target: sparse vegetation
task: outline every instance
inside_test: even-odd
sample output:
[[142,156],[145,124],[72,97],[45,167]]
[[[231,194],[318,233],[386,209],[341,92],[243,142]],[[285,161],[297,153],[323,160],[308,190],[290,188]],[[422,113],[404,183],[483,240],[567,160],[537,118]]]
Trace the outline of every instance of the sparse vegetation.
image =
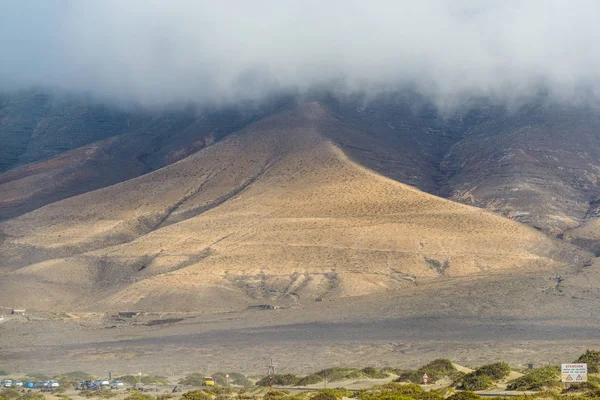
[[600,373],[600,350],[588,350],[578,358],[575,362],[578,363],[587,363],[588,373]]
[[[273,376],[273,385],[282,386],[292,386],[296,385],[301,380],[298,376],[291,374],[277,374]],[[256,386],[270,386],[270,380],[268,376],[256,382]]]
[[5,389],[0,392],[0,395],[9,400],[16,399],[17,399],[21,396],[20,392],[14,389]]
[[17,399],[19,400],[45,400],[45,396],[42,393],[38,392],[29,392],[31,393],[26,393],[22,395]]
[[476,369],[475,373],[481,375],[485,375],[489,376],[492,380],[497,381],[505,378],[509,375],[511,370],[509,365],[504,362],[499,362],[491,364],[485,365]]
[[127,384],[131,385],[135,385],[139,383],[146,385],[167,385],[169,384],[168,380],[164,377],[160,376],[149,375],[145,375],[140,378],[138,376],[130,375],[124,375],[115,379],[122,381]]
[[303,386],[310,385],[322,382],[323,380],[323,376],[316,373],[312,374],[310,374],[302,378],[297,382],[297,386]]
[[[131,394],[127,396],[124,400],[157,400],[154,396],[136,391]],[[188,399],[191,400],[193,399]]]
[[400,376],[394,382],[408,382],[418,384],[422,382],[423,375],[427,372],[429,383],[434,383],[440,379],[446,377],[448,377],[454,380],[458,379],[462,375],[456,369],[450,360],[446,359],[437,359],[423,366],[417,370],[396,370],[396,374]]
[[9,374],[9,372],[5,370],[0,370],[0,376],[8,376]]
[[446,400],[476,400],[481,399],[478,395],[473,392],[469,391],[460,391],[462,392],[457,392],[448,397]]
[[491,388],[495,385],[493,379],[486,375],[479,375],[473,372],[466,375],[460,379],[458,384],[456,385],[457,389],[471,391],[483,390]]
[[34,373],[29,373],[26,375],[27,377],[38,381],[42,381],[50,379],[48,376],[42,373],[36,372],[32,372]]
[[552,388],[560,386],[560,368],[557,366],[547,366],[532,370],[520,377],[510,382],[508,386],[508,390],[518,390],[522,391],[527,390],[540,390],[546,388]]
[[70,372],[64,373],[54,377],[55,380],[59,381],[59,383],[63,384],[63,382],[78,381],[91,380],[95,379],[95,377],[83,371],[72,371],[74,372]]
[[378,386],[368,390],[362,391],[357,395],[360,400],[407,400],[411,399],[418,400],[441,400],[444,398],[441,394],[431,391],[426,391],[418,385],[414,384],[409,384],[389,383],[389,384]]
[[202,386],[203,384],[203,379],[205,375],[200,373],[194,373],[188,375],[184,378],[179,381],[179,384],[183,385],[192,386]]
[[495,386],[495,382],[505,378],[510,374],[510,367],[507,363],[501,362],[485,365],[462,377],[455,381],[454,386],[458,389],[471,391],[484,390]]
[[82,394],[81,395],[87,398],[109,399],[117,396],[117,393],[108,389],[104,389],[100,390],[93,390],[82,392]]
[[[242,386],[245,387],[252,387],[253,383],[243,374],[234,372],[229,372],[230,377],[229,380],[229,384]],[[227,373],[222,372],[218,372],[211,375],[217,377],[216,384],[222,386],[226,386],[227,382],[225,377]]]

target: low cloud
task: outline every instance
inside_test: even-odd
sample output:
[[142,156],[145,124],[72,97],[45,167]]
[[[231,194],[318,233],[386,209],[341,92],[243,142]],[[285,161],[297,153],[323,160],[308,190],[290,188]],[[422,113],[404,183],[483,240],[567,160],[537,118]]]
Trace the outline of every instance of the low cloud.
[[319,85],[335,86],[340,91],[363,90],[377,93],[408,85],[434,98],[441,104],[452,104],[470,96],[491,96],[505,100],[532,95],[543,89],[559,99],[573,101],[600,97],[600,52],[596,51],[600,34],[600,1],[547,0],[367,1],[338,0],[322,1],[201,1],[110,0],[96,1],[65,0],[56,2],[20,0],[0,3],[0,90],[10,90],[39,86],[90,93],[98,97],[153,106],[181,102],[218,103],[257,98],[278,90],[305,91]]

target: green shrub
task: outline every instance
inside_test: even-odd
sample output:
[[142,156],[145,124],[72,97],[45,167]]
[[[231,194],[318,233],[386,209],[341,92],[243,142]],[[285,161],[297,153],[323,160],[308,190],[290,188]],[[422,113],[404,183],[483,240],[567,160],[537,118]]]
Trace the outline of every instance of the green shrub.
[[24,394],[18,398],[20,399],[18,400],[45,400],[45,396],[42,393],[38,392],[31,392],[29,393]]
[[10,373],[5,370],[0,370],[0,376],[8,376],[9,374]]
[[575,362],[578,363],[587,363],[588,373],[600,373],[600,351],[596,350],[588,350],[578,358]]
[[368,377],[374,379],[381,379],[386,378],[390,375],[387,372],[381,371],[374,367],[365,367],[360,371]]
[[521,391],[530,390],[540,390],[543,388],[560,387],[560,368],[556,366],[547,366],[532,370],[520,377],[510,382],[507,388],[509,390],[517,390]]
[[[409,382],[414,384],[418,384],[422,383],[423,373],[424,372],[412,370],[407,370],[399,373],[399,377],[394,380],[394,382]],[[428,373],[429,383],[435,383],[439,378],[433,373]]]
[[[301,379],[295,375],[291,374],[277,374],[273,376],[272,385],[283,386],[293,386],[297,384]],[[270,386],[270,380],[268,376],[256,382],[256,386],[264,386],[262,387]]]
[[265,395],[263,397],[264,400],[274,400],[281,399],[287,396],[288,395],[287,391],[278,390],[274,389],[269,389]]
[[317,394],[312,397],[311,396],[311,400],[338,400],[343,398],[341,397],[350,397],[354,394],[347,389],[341,388],[337,388],[335,389],[323,389],[318,391]]
[[315,374],[322,376],[325,374],[328,382],[333,382],[340,381],[348,379],[353,379],[364,376],[360,371],[354,368],[350,368],[334,367],[335,368],[330,368],[319,371]]
[[[237,385],[242,386],[248,388],[253,386],[253,383],[244,375],[240,373],[233,372],[229,372],[230,377],[229,382],[230,385]],[[226,386],[227,382],[226,373],[222,372],[217,372],[212,375],[217,377],[216,381],[215,381],[217,385],[222,386]]]
[[0,393],[3,397],[10,400],[13,399],[18,399],[21,395],[19,391],[14,389],[5,389],[0,392]]
[[[136,385],[140,383],[144,385],[168,385],[169,383],[166,378],[161,376],[147,375],[140,377],[132,375],[124,375],[126,376],[117,377],[116,380],[120,380],[129,385]],[[85,380],[84,378],[80,380]]]
[[443,376],[450,374],[457,371],[453,364],[450,360],[446,359],[437,359],[419,368],[419,371],[425,372],[429,375],[431,373],[438,375]]
[[92,398],[109,399],[118,395],[114,392],[109,389],[102,389],[100,390],[94,390],[82,392],[82,395],[87,398]]
[[316,374],[311,374],[306,376],[302,378],[297,382],[296,386],[304,386],[319,383],[323,381],[323,377],[324,376]]
[[495,381],[501,380],[509,375],[511,371],[510,367],[507,363],[503,362],[498,362],[491,364],[485,365],[477,369],[475,372],[480,375],[486,375]]
[[204,391],[200,390],[192,390],[194,391],[189,391],[182,395],[182,399],[187,400],[207,400],[210,398]]
[[417,384],[422,383],[422,379],[425,372],[428,376],[428,383],[434,383],[443,377],[448,377],[454,380],[458,379],[461,375],[456,369],[450,360],[446,359],[437,359],[421,367],[417,370],[408,370],[400,371],[396,370],[396,373],[399,377],[393,381],[398,382],[409,382]]
[[342,397],[338,397],[331,393],[322,391],[318,393],[312,397],[311,396],[311,400],[340,400],[341,398]]
[[138,391],[134,391],[134,392],[127,396],[124,400],[155,400],[157,399],[153,396],[145,393],[142,393]]
[[174,395],[169,393],[165,393],[167,394],[162,394],[157,396],[156,399],[157,400],[168,400],[174,398]]
[[443,396],[440,394],[432,391],[428,392],[426,391],[418,385],[414,384],[406,384],[390,383],[381,386],[377,386],[360,392],[357,395],[360,400],[378,400],[382,399],[391,400],[405,399],[422,400],[442,400]]
[[463,392],[458,392],[453,394],[446,399],[447,400],[479,400],[480,398],[478,395],[470,391],[461,391]]
[[203,379],[205,375],[198,373],[194,373],[189,375],[179,381],[179,384],[183,385],[194,386],[202,386],[204,381],[203,380]]
[[457,386],[457,389],[471,391],[475,391],[488,389],[495,386],[493,379],[487,375],[479,374],[475,371],[466,375],[460,379],[460,381]]

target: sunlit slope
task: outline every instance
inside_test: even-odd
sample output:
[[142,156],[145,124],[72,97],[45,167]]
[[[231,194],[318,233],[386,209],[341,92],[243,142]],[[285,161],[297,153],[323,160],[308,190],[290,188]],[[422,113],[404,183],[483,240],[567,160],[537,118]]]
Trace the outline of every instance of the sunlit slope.
[[17,295],[23,305],[40,308],[191,310],[203,307],[225,309],[253,302],[276,301],[310,301],[322,297],[341,297],[395,290],[442,275],[451,276],[480,273],[484,271],[528,267],[550,268],[568,260],[575,252],[535,230],[482,210],[441,199],[377,174],[350,159],[327,138],[334,132],[351,129],[332,118],[315,102],[263,120],[221,142],[175,164],[127,182],[58,202],[2,224],[4,277],[0,281],[0,305],[9,305]]

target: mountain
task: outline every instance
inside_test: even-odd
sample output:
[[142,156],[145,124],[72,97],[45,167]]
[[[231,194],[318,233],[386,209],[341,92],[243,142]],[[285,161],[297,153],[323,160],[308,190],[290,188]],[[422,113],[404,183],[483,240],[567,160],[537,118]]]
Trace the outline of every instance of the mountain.
[[143,111],[133,108],[126,110],[108,107],[81,96],[26,92],[0,98],[0,141],[5,144],[0,149],[0,194],[0,220],[18,216],[47,204],[131,179],[175,162],[201,149],[285,104],[280,100],[263,103],[260,108],[253,106],[223,108],[218,110],[199,110],[192,107],[162,111]]
[[[173,163],[122,182],[57,201],[2,222],[0,304],[11,304],[17,297],[21,305],[38,309],[88,310],[131,309],[182,311],[208,307],[225,310],[268,301],[286,304],[402,290],[434,280],[473,275],[483,278],[499,271],[552,273],[570,265],[582,266],[590,261],[588,252],[531,227],[477,207],[460,204],[414,188],[400,181],[413,179],[432,191],[444,191],[453,182],[439,166],[449,162],[471,132],[460,132],[460,120],[447,120],[429,111],[405,120],[401,113],[391,119],[379,118],[385,111],[371,111],[345,103],[305,101],[271,113]],[[42,162],[47,166],[64,156],[79,160],[79,148]],[[4,178],[27,167],[22,167],[4,173]]]

